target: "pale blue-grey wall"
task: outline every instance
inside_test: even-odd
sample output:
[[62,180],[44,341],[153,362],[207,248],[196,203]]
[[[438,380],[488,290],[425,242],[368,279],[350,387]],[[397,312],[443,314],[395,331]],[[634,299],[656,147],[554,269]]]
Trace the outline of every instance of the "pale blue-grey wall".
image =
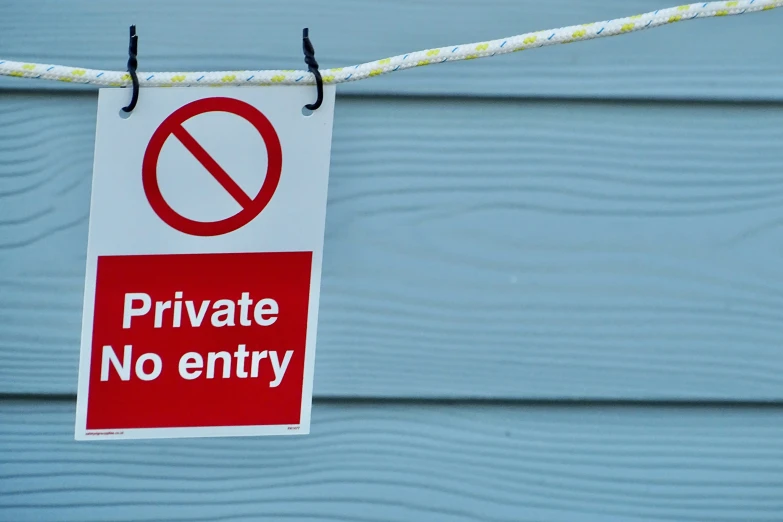
[[[0,521],[238,520],[743,521],[783,521],[783,60],[783,12],[762,14],[689,22],[635,34],[487,59],[428,67],[339,87],[334,130],[312,432],[309,437],[84,443],[73,442],[74,401],[96,104],[93,87],[0,78]],[[139,25],[141,70],[302,68],[300,29],[309,25],[322,67],[347,65],[414,50],[605,19],[671,6],[661,0],[333,1],[0,1],[0,58],[123,69],[129,23]]]

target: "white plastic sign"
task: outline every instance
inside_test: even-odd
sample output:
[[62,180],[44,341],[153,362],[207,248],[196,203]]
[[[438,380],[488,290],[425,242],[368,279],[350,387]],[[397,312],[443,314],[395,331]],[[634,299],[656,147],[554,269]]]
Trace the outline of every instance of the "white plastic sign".
[[75,435],[77,440],[304,434],[309,433],[328,177],[335,92],[333,86],[325,86],[323,105],[307,116],[302,107],[315,100],[315,87],[258,87],[142,89],[137,107],[125,118],[121,110],[130,97],[126,89],[102,89],[99,95],[84,301]]

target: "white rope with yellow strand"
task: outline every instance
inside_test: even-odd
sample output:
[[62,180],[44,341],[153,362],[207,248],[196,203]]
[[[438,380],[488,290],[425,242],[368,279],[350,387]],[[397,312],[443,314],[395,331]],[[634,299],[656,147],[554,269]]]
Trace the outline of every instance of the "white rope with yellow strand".
[[[448,62],[488,57],[558,44],[569,43],[629,33],[683,21],[705,18],[735,15],[768,10],[783,6],[783,0],[740,0],[703,2],[664,9],[619,19],[533,32],[490,41],[450,46],[419,51],[347,67],[320,70],[325,83],[340,83],[360,80],[410,68]],[[291,85],[316,83],[313,74],[304,70],[248,70],[242,71],[190,72],[138,72],[140,87],[218,85]],[[0,59],[0,75],[117,87],[131,85],[131,79],[127,72],[90,69],[58,65],[18,62]]]

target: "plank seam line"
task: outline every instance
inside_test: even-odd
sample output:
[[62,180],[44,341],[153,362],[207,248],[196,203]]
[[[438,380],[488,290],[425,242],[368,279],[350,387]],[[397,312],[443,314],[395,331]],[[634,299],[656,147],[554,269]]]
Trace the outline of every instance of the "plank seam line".
[[[752,107],[783,108],[783,97],[758,97],[754,98],[687,96],[664,96],[653,97],[646,95],[600,95],[596,96],[574,95],[531,95],[477,94],[457,93],[459,94],[397,93],[382,90],[374,92],[346,92],[338,93],[337,97],[355,102],[367,101],[389,103],[401,102],[416,103],[459,103],[464,102],[508,104],[570,104],[593,105],[624,105],[644,107],[685,105],[713,107],[735,106]],[[88,98],[94,99],[98,94],[92,90],[69,87],[39,88],[30,88],[4,85],[0,85],[0,97],[6,97],[4,101],[11,101],[10,96],[20,99],[37,97]]]
[[[783,410],[783,399],[758,400],[693,398],[685,399],[643,399],[639,398],[613,399],[588,398],[584,399],[568,398],[559,399],[555,398],[538,399],[534,398],[490,398],[470,397],[440,398],[436,397],[416,398],[378,396],[374,397],[364,396],[360,397],[338,396],[314,396],[313,401],[314,405],[340,405],[345,406],[374,404],[381,406],[420,406],[467,407],[474,406],[536,408],[565,408],[578,409],[601,408],[605,409],[618,408],[711,408],[730,409],[757,408]],[[63,393],[0,393],[0,402],[76,402],[76,394]]]

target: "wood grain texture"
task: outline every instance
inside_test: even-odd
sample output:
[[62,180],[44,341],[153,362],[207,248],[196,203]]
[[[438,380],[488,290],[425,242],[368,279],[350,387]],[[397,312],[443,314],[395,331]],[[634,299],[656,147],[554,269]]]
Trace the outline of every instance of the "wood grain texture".
[[[605,0],[599,3],[576,0],[503,0],[403,1],[355,0],[279,2],[250,0],[210,1],[148,0],[104,2],[96,0],[34,0],[20,2],[2,1],[0,24],[0,59],[25,60],[124,71],[127,58],[127,27],[132,23],[138,24],[140,70],[304,69],[301,47],[301,29],[309,26],[321,67],[346,66],[428,48],[488,40],[529,32],[622,17],[677,5],[668,0]],[[783,12],[775,12],[688,22],[628,35],[467,62],[427,67],[339,86],[340,93],[432,94],[527,97],[727,99],[783,100],[783,65],[779,59]],[[0,86],[50,89],[74,88],[61,83],[2,77]]]
[[199,521],[301,520],[378,521],[549,521],[554,522],[705,521],[774,521],[783,510],[783,416],[779,409],[647,408],[537,408],[506,406],[405,406],[379,403],[359,405],[315,403],[312,436],[275,438],[195,439],[123,442],[73,442],[73,404],[5,403],[0,404],[0,519],[18,522],[47,520],[89,522],[164,520]]
[[[710,105],[446,101],[348,98],[338,102],[334,134],[315,383],[316,396],[361,397],[474,397],[554,399],[673,399],[780,400],[783,396],[783,204],[782,106]],[[18,94],[0,97],[0,393],[71,393],[75,392],[95,119],[95,97]]]

